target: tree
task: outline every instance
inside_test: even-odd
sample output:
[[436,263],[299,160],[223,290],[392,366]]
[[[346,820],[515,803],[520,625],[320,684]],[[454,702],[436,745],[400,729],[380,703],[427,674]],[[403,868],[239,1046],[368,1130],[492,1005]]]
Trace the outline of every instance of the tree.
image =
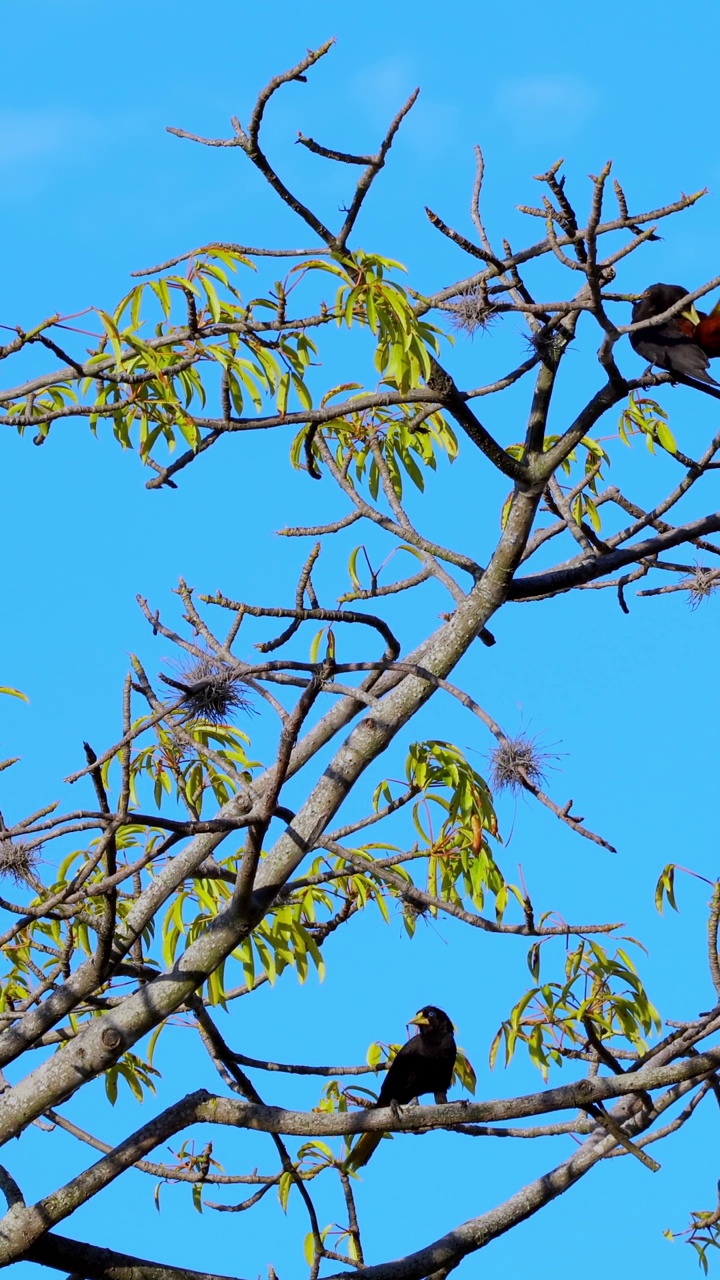
[[[628,379],[615,359],[631,295],[610,290],[625,258],[652,240],[658,223],[693,206],[702,192],[643,213],[631,212],[619,181],[608,213],[610,165],[592,179],[588,213],[579,216],[557,164],[542,175],[542,206],[521,211],[542,224],[541,239],[520,250],[491,245],[480,214],[483,160],[477,155],[472,241],[428,209],[430,222],[468,257],[465,276],[431,296],[403,284],[399,263],[354,246],[357,219],[416,95],[400,109],[375,154],[352,155],[299,135],[308,152],[361,174],[335,230],[291,192],[264,152],[259,133],[270,98],[329,53],[325,44],[261,91],[246,129],[235,119],[230,139],[181,138],[240,149],[313,236],[311,249],[209,244],[149,270],[112,311],[98,311],[103,335],[88,354],[66,337],[69,317],[53,316],[1,348],[6,361],[39,346],[63,363],[1,393],[2,422],[41,444],[74,417],[111,428],[154,472],[149,489],[182,485],[182,472],[213,449],[246,432],[295,429],[291,460],[343,509],[283,535],[310,539],[292,604],[259,604],[179,585],[186,630],[172,628],[155,602],[140,601],[150,629],[178,648],[179,669],[154,681],[138,657],[131,659],[118,738],[97,754],[92,746],[71,781],[85,788],[84,806],[60,813],[44,803],[26,817],[5,813],[0,863],[19,891],[0,903],[6,915],[0,1060],[14,1080],[0,1097],[0,1134],[5,1142],[43,1119],[103,1153],[98,1160],[33,1205],[7,1169],[0,1261],[28,1259],[90,1277],[188,1277],[197,1273],[58,1236],[57,1226],[132,1167],[161,1182],[189,1183],[195,1205],[214,1204],[214,1185],[251,1184],[247,1209],[274,1189],[283,1207],[299,1197],[307,1216],[306,1255],[312,1278],[336,1264],[377,1280],[444,1274],[556,1198],[614,1154],[657,1167],[646,1148],[681,1128],[706,1096],[718,1093],[719,1049],[704,1046],[720,1025],[717,1008],[699,1016],[691,998],[684,1023],[664,1034],[631,946],[615,921],[568,922],[509,879],[494,798],[504,788],[528,793],[580,838],[611,851],[610,842],[545,790],[546,752],[527,734],[511,735],[452,677],[466,654],[494,644],[491,621],[503,608],[593,587],[613,589],[624,611],[630,585],[660,570],[665,583],[639,594],[682,590],[696,603],[714,589],[718,570],[688,562],[692,547],[716,556],[717,511],[669,524],[667,517],[715,469],[720,433],[694,459],[679,450],[660,406],[646,393],[671,381],[662,371]],[[337,948],[358,912],[398,906],[411,938],[420,918],[448,917],[493,936],[499,954],[507,937],[527,938],[532,986],[507,1013],[492,1054],[526,1052],[550,1087],[497,1102],[457,1102],[396,1112],[352,1108],[396,1045],[373,1044],[365,1066],[275,1064],[237,1051],[221,1013],[284,973],[322,970],[327,939]],[[560,1143],[557,1164],[493,1209],[399,1259],[365,1259],[347,1148],[359,1132],[452,1129],[458,1141],[535,1117],[540,1124],[510,1129],[519,1140],[542,1131]],[[128,1112],[124,1138],[112,1146],[65,1116],[61,1106],[102,1076],[111,1103],[126,1084],[137,1099],[151,1093],[178,1014],[194,1027],[219,1077],[217,1094],[199,1087],[139,1126]],[[478,507],[461,550],[426,535],[412,512],[430,471],[459,452],[458,429],[464,454],[482,462]],[[530,345],[511,371],[477,387],[459,386],[443,329],[470,336],[509,312],[527,324]],[[641,503],[605,479],[612,455],[596,434],[620,410],[620,449],[639,437],[678,465],[677,480],[664,492],[648,466],[652,498]],[[430,700],[456,699],[496,740],[489,782],[458,746],[439,736],[411,739],[403,764],[398,749]],[[554,429],[555,405],[579,322],[600,328],[599,380]],[[212,1153],[218,1126],[265,1132],[277,1150],[271,1171],[219,1169]],[[314,1110],[267,1107],[252,1070],[326,1078]],[[518,387],[528,408],[523,438],[504,446],[479,419],[477,402]],[[313,366],[336,328],[349,344],[354,376],[328,387]],[[350,529],[347,573],[321,589],[317,559]],[[263,767],[252,758],[250,712],[275,724],[275,759]],[[720,883],[713,885],[708,925],[710,975],[720,1000]],[[687,1234],[704,1262],[718,1215],[696,1213]],[[250,619],[260,621],[259,662],[237,656]],[[425,627],[418,640],[394,604],[411,593]],[[661,869],[657,901],[675,906],[675,866]],[[670,308],[671,318],[718,285],[716,278]],[[460,1055],[458,1081],[473,1090],[473,1066]],[[147,1158],[169,1140],[177,1147],[169,1164]],[[553,1069],[564,1063],[573,1080],[557,1085]],[[182,1135],[201,1123],[199,1151]],[[324,1224],[340,1211],[345,1216],[336,1234]],[[275,268],[257,289],[252,274]]]

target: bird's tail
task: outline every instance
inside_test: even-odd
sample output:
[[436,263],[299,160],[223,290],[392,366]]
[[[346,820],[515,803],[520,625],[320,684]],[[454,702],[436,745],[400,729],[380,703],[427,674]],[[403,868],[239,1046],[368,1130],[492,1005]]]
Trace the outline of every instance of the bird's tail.
[[384,1136],[381,1131],[362,1133],[345,1161],[345,1169],[351,1171],[361,1168],[367,1163]]
[[716,399],[720,399],[720,384],[708,374],[692,376],[687,376],[682,373],[672,371],[671,376],[673,381],[678,381],[689,387],[702,391]]

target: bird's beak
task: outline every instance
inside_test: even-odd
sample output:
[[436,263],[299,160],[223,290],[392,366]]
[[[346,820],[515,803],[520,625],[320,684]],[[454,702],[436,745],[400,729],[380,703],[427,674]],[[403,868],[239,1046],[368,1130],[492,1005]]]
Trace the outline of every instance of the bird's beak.
[[413,1025],[421,1027],[430,1025],[429,1019],[419,1012],[414,1018],[409,1020],[408,1025]]
[[682,317],[691,321],[694,326],[700,325],[700,317],[693,303],[691,306],[681,313]]

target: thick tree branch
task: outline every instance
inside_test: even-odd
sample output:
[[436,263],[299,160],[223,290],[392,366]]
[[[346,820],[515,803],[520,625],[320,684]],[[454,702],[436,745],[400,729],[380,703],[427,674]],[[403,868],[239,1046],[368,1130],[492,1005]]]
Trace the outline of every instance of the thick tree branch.
[[241,1280],[238,1276],[229,1276],[207,1271],[196,1271],[180,1266],[159,1263],[64,1237],[49,1232],[44,1238],[33,1245],[24,1256],[24,1260],[36,1262],[44,1266],[67,1273],[75,1277],[82,1276],[86,1280]]

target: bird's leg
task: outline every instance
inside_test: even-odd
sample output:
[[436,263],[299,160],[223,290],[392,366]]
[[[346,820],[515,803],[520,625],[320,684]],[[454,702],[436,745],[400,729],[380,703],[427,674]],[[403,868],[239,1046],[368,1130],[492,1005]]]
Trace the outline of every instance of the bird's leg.
[[445,1091],[441,1091],[435,1093],[434,1097],[436,1105],[443,1105],[447,1104],[447,1095]]

